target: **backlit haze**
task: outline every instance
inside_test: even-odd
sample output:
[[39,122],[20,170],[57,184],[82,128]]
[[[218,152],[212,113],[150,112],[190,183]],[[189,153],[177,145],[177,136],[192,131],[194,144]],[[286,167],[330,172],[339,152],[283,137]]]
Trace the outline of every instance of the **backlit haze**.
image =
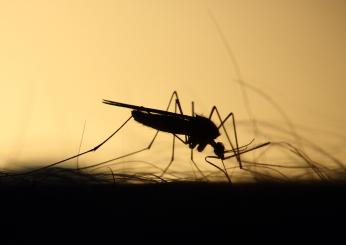
[[[345,158],[346,116],[344,112],[346,84],[346,5],[345,1],[304,0],[300,1],[275,0],[255,1],[200,1],[154,0],[108,1],[104,0],[84,1],[43,1],[34,0],[30,1],[0,1],[0,85],[1,122],[0,135],[0,166],[7,170],[45,165],[78,153],[84,125],[86,121],[81,151],[91,148],[106,138],[130,116],[131,110],[102,104],[102,99],[106,99],[165,110],[172,91],[177,90],[185,113],[191,114],[191,101],[195,102],[195,113],[208,116],[212,106],[216,105],[224,117],[230,112],[235,112],[240,144],[245,145],[255,138],[253,145],[268,141],[278,142],[287,141],[307,152],[312,160],[336,168],[335,162],[299,137],[303,137],[342,162]],[[81,166],[108,160],[146,146],[156,132],[132,121],[98,151],[78,159]],[[163,169],[170,159],[171,145],[171,135],[160,134],[151,150],[141,155],[132,156],[123,160],[136,161],[148,161]],[[289,152],[273,146],[261,162],[274,163],[297,163]],[[176,159],[171,170],[191,169],[189,149],[177,140]],[[212,149],[208,146],[203,153],[195,153],[197,162],[201,169],[210,169],[203,157],[212,154]],[[259,155],[264,148],[243,156],[250,159]],[[121,165],[122,170],[136,166],[132,161]],[[61,166],[76,167],[76,159]],[[236,168],[237,162],[233,159],[225,163]],[[231,122],[225,126],[232,132]],[[239,86],[243,82],[251,86]],[[149,165],[141,163],[142,169]],[[258,121],[255,126],[253,119]]]

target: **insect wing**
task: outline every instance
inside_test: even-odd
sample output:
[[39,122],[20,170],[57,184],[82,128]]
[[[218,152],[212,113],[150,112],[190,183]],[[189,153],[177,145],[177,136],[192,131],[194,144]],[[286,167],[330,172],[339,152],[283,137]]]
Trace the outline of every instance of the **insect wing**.
[[133,105],[119,102],[117,102],[109,100],[103,100],[103,103],[110,105],[121,107],[123,107],[146,112],[155,113],[163,115],[167,115],[172,116],[181,117],[185,119],[189,119],[192,117],[190,116],[184,115],[172,112],[156,109]]

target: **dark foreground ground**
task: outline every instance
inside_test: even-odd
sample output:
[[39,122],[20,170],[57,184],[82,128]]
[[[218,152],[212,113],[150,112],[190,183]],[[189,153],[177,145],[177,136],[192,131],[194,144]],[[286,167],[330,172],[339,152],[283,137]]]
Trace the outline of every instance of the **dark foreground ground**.
[[298,245],[303,241],[310,242],[327,242],[346,239],[345,223],[346,219],[346,184],[299,184],[293,185],[271,184],[248,184],[236,185],[216,184],[176,183],[174,184],[128,185],[40,185],[30,184],[11,185],[5,184],[0,185],[1,201],[0,236],[1,242],[31,241],[48,240],[111,240],[113,245],[123,241],[151,242],[163,244],[170,243],[196,243],[209,241],[218,244],[222,242],[237,244],[241,242],[270,242],[275,243],[290,242]]

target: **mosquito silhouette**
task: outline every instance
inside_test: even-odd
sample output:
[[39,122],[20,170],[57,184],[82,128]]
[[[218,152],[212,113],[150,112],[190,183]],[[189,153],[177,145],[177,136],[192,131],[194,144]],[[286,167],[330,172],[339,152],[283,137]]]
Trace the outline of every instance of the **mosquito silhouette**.
[[[231,158],[236,157],[239,167],[242,169],[241,154],[263,147],[271,143],[269,142],[264,143],[248,148],[253,141],[246,145],[239,147],[234,115],[231,111],[223,120],[216,106],[213,106],[208,118],[194,113],[194,102],[192,102],[192,116],[184,115],[177,92],[175,90],[171,96],[166,110],[155,109],[107,100],[103,100],[104,104],[132,109],[131,116],[107,138],[95,147],[91,149],[68,158],[49,165],[33,171],[32,172],[45,169],[88,153],[98,149],[109,140],[127,124],[132,118],[136,121],[146,126],[156,129],[156,133],[148,145],[142,149],[131,152],[111,160],[116,160],[140,153],[151,148],[159,132],[165,132],[173,135],[172,149],[172,153],[170,161],[161,174],[160,178],[165,174],[174,161],[175,139],[179,140],[191,149],[191,160],[196,168],[204,178],[205,177],[203,173],[199,168],[193,158],[193,149],[197,148],[197,151],[202,152],[209,144],[214,150],[215,155],[205,157],[205,161],[213,166],[223,172],[230,183],[232,183],[223,161]],[[231,140],[224,125],[229,118],[232,118],[233,130],[235,141],[235,147]],[[225,133],[226,137],[231,149],[226,150],[223,143],[214,141],[220,136],[221,127]],[[223,168],[210,161],[212,158],[221,160]],[[217,127],[211,119],[215,113],[220,123]],[[96,167],[105,163],[98,163],[81,169]],[[174,98],[174,112],[170,112],[169,109],[173,101]]]

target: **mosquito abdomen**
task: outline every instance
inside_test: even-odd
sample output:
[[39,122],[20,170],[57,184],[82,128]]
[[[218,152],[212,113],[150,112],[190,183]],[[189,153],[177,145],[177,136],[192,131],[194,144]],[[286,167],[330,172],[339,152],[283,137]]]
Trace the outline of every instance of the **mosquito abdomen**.
[[146,126],[162,131],[170,133],[177,134],[189,135],[191,131],[191,121],[179,116],[177,117],[169,115],[165,115],[153,113],[144,112],[136,110],[133,110],[132,113],[133,118],[138,122]]

